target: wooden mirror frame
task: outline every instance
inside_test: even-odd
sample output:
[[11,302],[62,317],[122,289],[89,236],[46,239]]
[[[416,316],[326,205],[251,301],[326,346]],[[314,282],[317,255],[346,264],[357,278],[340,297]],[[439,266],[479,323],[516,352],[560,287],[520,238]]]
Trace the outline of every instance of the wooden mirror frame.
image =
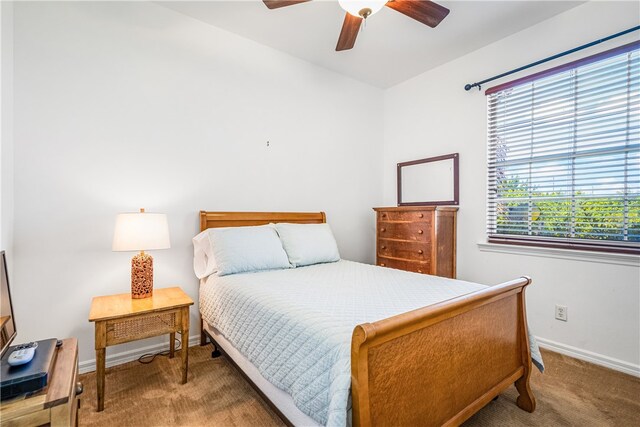
[[[459,153],[453,153],[451,154],[445,155],[410,161],[399,163],[397,165],[397,206],[425,206],[448,205],[458,205],[459,201]],[[453,158],[453,200],[414,202],[402,202],[402,168],[404,167],[427,163],[449,160]]]

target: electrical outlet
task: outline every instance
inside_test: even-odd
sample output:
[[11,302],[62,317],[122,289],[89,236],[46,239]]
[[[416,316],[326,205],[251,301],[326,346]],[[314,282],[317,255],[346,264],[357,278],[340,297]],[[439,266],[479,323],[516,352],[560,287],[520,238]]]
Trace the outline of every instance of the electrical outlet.
[[557,305],[555,307],[555,318],[562,321],[566,321],[568,320],[567,315],[567,306]]

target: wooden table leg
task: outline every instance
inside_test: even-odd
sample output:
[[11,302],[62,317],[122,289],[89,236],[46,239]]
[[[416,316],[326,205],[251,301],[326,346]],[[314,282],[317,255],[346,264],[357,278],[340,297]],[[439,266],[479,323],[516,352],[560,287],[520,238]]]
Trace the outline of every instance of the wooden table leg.
[[173,358],[174,357],[175,349],[175,332],[171,332],[170,335],[170,343],[169,358]]
[[106,344],[106,322],[96,322],[95,327],[95,340],[96,362],[97,397],[97,412],[103,411],[104,407],[105,381],[105,366]]
[[97,411],[99,412],[104,409],[105,378],[105,348],[100,349],[96,349],[96,368],[97,390]]
[[189,307],[184,307],[182,310],[181,320],[182,326],[181,324],[182,351],[181,349],[182,363],[182,384],[187,383],[188,365],[189,336],[189,327],[190,323],[189,312]]

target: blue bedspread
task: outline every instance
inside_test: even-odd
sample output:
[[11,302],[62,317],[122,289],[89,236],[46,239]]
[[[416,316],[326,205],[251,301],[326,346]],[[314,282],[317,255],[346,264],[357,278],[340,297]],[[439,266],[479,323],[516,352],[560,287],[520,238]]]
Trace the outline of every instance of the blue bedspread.
[[[350,350],[351,336],[355,326],[365,322],[372,322],[483,289],[485,285],[407,272],[352,262],[344,261],[292,269],[240,274],[218,277],[213,276],[202,282],[200,294],[200,309],[204,319],[219,331],[274,385],[290,394],[298,408],[322,425],[346,426],[350,404]],[[535,338],[530,337],[531,349],[536,365],[542,369],[542,361]]]

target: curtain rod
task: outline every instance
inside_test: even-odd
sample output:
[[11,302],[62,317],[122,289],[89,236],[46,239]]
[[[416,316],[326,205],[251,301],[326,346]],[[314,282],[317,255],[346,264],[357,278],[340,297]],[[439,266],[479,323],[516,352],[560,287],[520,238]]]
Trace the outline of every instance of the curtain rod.
[[479,91],[481,89],[481,85],[486,83],[524,70],[541,64],[570,54],[590,47],[626,34],[639,30],[640,26],[636,26],[609,36],[574,48],[554,55],[518,68],[506,72],[472,84],[467,84],[463,87],[467,91],[477,86]]

